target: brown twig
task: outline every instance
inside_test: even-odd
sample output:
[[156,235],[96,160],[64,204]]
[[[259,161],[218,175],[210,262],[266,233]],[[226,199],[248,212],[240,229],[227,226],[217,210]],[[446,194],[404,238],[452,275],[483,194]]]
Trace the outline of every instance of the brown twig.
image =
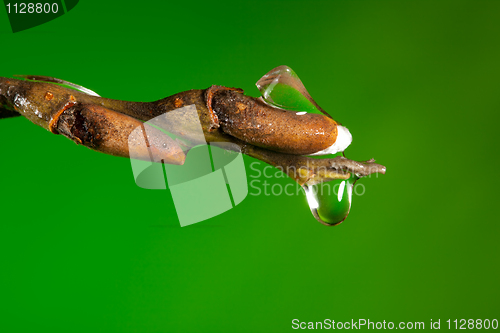
[[[109,99],[91,95],[50,83],[0,78],[0,115],[9,115],[14,110],[36,124],[56,133],[63,134],[77,143],[108,154],[120,156],[129,156],[128,136],[134,128],[141,126],[141,121],[147,121],[166,113],[188,105],[195,105],[206,142],[230,142],[239,146],[242,153],[280,168],[300,184],[311,184],[334,179],[346,179],[353,173],[360,177],[375,173],[385,173],[385,167],[372,161],[358,162],[342,157],[336,157],[332,159],[318,159],[300,155],[304,153],[297,137],[302,130],[295,129],[292,136],[285,130],[290,129],[290,114],[277,113],[276,109],[261,102],[254,98],[242,95],[239,90],[221,88],[205,90],[193,90],[182,92],[155,102],[129,102]],[[274,138],[272,143],[254,128],[246,132],[241,125],[243,120],[249,118],[248,114],[233,124],[231,130],[227,130],[227,124],[231,122],[231,115],[250,109],[257,110],[260,118],[265,119],[266,114],[273,114]],[[156,144],[166,162],[183,163],[183,157],[174,143],[170,142],[166,135],[157,134],[161,139]],[[318,115],[322,117],[308,123],[312,134],[318,126],[328,126],[334,120]],[[171,128],[164,128],[175,135],[177,128],[190,126],[189,121],[179,117]],[[317,146],[310,149],[322,149],[331,139],[327,136],[317,136]],[[222,117],[225,123],[217,128],[213,123]],[[211,112],[212,105],[218,117]],[[296,123],[297,129],[304,124]],[[194,143],[200,138],[192,137]],[[285,115],[280,121],[279,114]],[[291,151],[297,154],[285,153]]]

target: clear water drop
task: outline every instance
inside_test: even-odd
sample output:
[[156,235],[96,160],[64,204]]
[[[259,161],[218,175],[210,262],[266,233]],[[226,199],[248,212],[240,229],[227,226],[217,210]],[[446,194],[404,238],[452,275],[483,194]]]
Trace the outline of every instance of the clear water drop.
[[333,180],[312,185],[303,185],[307,201],[312,213],[317,220],[323,224],[330,226],[338,225],[346,219],[350,211],[352,200],[353,187],[358,177],[352,175],[349,179],[343,180]]
[[329,116],[312,98],[295,72],[289,66],[279,66],[270,71],[261,78],[256,84],[257,87],[262,95],[262,99],[268,104],[280,108],[293,111],[323,114]]

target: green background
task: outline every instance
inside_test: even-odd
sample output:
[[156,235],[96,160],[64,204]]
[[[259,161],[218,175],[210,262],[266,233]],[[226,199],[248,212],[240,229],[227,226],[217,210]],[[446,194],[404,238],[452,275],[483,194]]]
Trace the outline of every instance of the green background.
[[[139,101],[159,99],[184,90],[205,88],[213,84],[241,87],[250,95],[259,95],[254,83],[267,71],[282,64],[294,68],[317,103],[350,129],[355,139],[345,155],[361,161],[373,157],[388,167],[388,174],[359,181],[366,186],[365,195],[354,197],[351,214],[342,225],[328,229],[311,216],[304,196],[249,196],[239,205],[223,215],[180,229],[169,192],[138,189],[128,160],[97,153],[36,126],[22,117],[0,120],[1,163],[0,284],[0,332],[290,332],[292,318],[304,321],[367,319],[374,321],[425,321],[441,319],[441,330],[446,319],[500,318],[498,188],[498,128],[500,120],[500,1],[231,1],[225,2],[151,1],[108,3],[81,0],[73,10],[50,22],[13,35],[5,12],[0,11],[0,75],[31,74],[54,76],[89,87],[105,97]],[[266,180],[271,184],[291,184],[291,179],[274,177]],[[246,167],[256,160],[245,156]]]

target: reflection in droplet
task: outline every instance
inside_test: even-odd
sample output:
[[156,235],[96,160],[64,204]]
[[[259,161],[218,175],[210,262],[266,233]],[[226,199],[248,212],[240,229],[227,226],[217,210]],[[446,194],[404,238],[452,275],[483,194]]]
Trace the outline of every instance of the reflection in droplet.
[[305,185],[303,188],[305,192],[307,201],[311,209],[317,209],[319,206],[319,204],[314,193],[313,192],[313,188],[309,186]]
[[346,180],[334,180],[311,185],[303,185],[307,201],[312,213],[319,222],[331,226],[339,224],[345,220],[350,211],[352,200],[352,193],[354,184],[358,178],[354,176]]

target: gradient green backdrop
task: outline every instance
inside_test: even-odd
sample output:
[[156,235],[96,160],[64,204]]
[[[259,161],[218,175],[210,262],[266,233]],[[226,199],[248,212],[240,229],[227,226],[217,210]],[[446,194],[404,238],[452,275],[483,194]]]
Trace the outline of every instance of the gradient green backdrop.
[[[129,160],[97,153],[38,127],[23,118],[1,119],[0,332],[292,332],[292,318],[302,321],[368,319],[375,321],[434,321],[460,318],[500,318],[498,188],[498,129],[500,121],[500,1],[231,1],[225,2],[157,1],[124,1],[113,4],[82,0],[71,12],[43,25],[13,35],[4,8],[0,9],[0,76],[35,74],[59,77],[85,86],[108,98],[141,101],[155,100],[184,90],[205,88],[213,84],[241,87],[256,97],[255,82],[270,69],[284,64],[294,68],[316,101],[350,129],[355,138],[346,156],[361,160],[374,157],[389,168],[386,175],[360,181],[366,186],[366,194],[354,198],[351,214],[341,226],[329,228],[314,221],[303,196],[248,196],[240,205],[218,217],[180,229],[169,192],[140,189],[135,185]],[[273,178],[267,182],[287,184],[291,179]],[[255,160],[245,157],[247,167]]]

